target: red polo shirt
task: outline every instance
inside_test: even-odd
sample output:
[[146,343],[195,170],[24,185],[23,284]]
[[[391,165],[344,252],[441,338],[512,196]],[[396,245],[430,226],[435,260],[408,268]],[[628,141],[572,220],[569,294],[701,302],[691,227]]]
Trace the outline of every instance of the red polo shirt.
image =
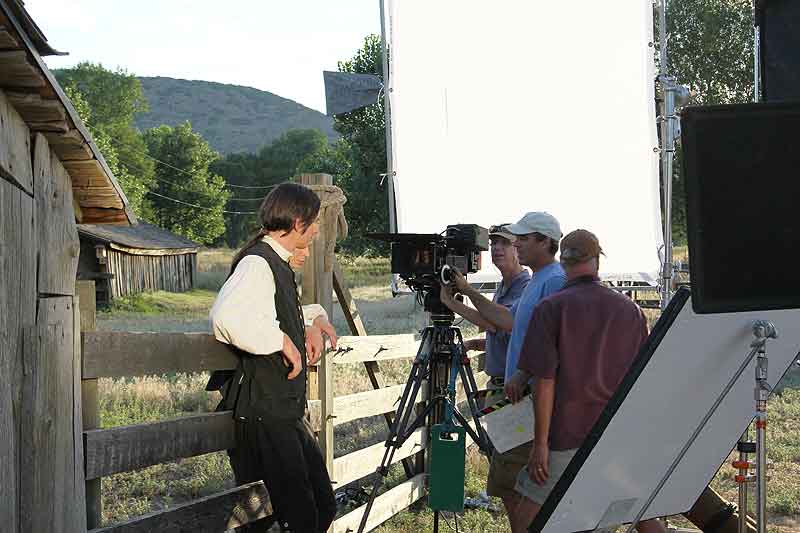
[[595,276],[586,276],[568,282],[561,291],[541,301],[536,308],[523,344],[518,367],[540,378],[556,380],[554,405],[549,437],[550,449],[565,450],[579,447],[614,393],[648,334],[646,320],[640,308],[627,297],[604,286]]

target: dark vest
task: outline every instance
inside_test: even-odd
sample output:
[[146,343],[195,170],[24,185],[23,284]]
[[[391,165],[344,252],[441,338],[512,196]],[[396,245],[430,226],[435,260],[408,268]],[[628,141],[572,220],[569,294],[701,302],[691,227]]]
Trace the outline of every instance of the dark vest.
[[233,409],[237,418],[297,419],[304,416],[306,403],[307,360],[305,346],[305,327],[294,274],[290,266],[266,243],[259,241],[242,256],[256,255],[265,259],[269,265],[275,278],[275,307],[281,330],[292,340],[300,352],[303,368],[299,375],[290,381],[287,377],[289,371],[281,351],[270,354],[251,354],[238,349],[241,363],[233,375],[221,388],[223,399],[220,409]]

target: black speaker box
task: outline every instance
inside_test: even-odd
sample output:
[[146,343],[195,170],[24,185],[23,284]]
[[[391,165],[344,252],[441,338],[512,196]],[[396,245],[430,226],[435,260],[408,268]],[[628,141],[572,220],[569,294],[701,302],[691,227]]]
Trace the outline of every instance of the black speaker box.
[[762,94],[763,100],[768,102],[789,101],[800,101],[800,0],[758,0],[757,5],[757,21],[760,29]]
[[683,176],[686,181],[688,236],[693,307],[696,313],[710,313],[800,308],[800,103],[770,103],[686,108],[682,113]]

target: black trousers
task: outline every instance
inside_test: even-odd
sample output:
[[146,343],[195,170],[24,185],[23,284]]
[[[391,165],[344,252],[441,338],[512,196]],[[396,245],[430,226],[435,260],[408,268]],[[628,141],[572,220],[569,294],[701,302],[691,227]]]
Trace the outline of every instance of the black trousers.
[[[335,518],[336,504],[331,482],[317,441],[305,418],[294,420],[275,420],[263,418],[259,420],[236,420],[236,449],[229,452],[232,467],[238,485],[263,480],[271,500],[275,518],[284,530],[300,533],[321,533],[326,531]],[[272,521],[266,521],[263,525],[259,524],[244,531],[266,531]]]

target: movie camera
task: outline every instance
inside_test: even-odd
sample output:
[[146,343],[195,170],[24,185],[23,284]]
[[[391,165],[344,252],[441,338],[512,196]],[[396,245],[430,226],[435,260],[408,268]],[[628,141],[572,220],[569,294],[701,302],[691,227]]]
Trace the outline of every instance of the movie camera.
[[391,264],[392,272],[400,277],[410,289],[415,291],[420,295],[425,310],[432,313],[451,314],[441,303],[439,296],[439,288],[453,281],[452,270],[455,269],[464,274],[476,272],[481,268],[481,252],[489,249],[488,229],[474,224],[451,224],[440,234],[386,233],[367,235],[391,244]]

